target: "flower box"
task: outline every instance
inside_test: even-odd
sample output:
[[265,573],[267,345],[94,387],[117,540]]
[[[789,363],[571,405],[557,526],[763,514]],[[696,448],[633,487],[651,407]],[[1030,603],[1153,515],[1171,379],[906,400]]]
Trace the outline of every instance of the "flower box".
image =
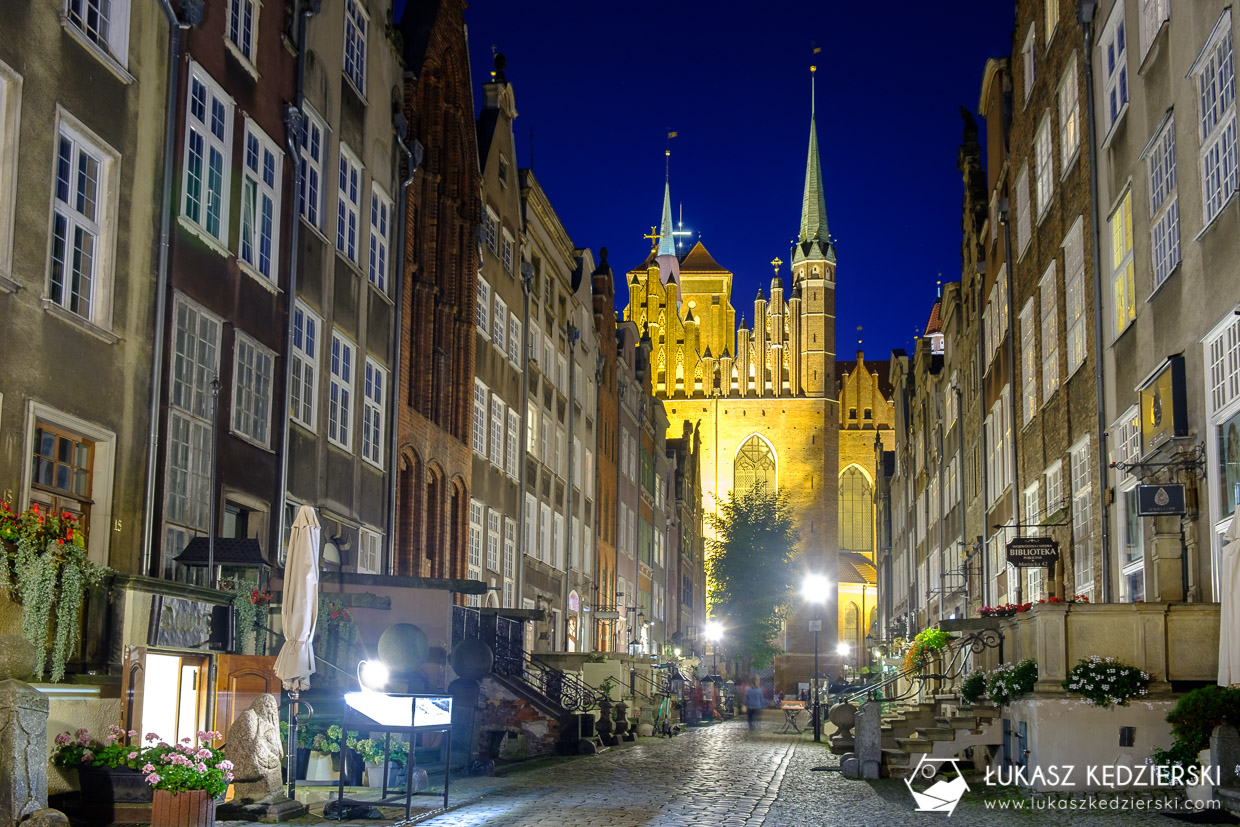
[[198,790],[174,792],[166,790],[155,790],[152,807],[151,827],[215,827],[215,801],[206,790]]

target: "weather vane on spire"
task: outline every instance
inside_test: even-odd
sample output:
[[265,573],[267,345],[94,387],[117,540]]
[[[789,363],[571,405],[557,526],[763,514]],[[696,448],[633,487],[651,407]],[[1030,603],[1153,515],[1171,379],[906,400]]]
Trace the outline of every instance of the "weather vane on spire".
[[[810,67],[811,77],[811,118],[814,118],[816,113],[816,90],[815,81],[817,65],[812,63]],[[813,56],[821,53],[821,47],[817,46],[811,40],[812,52]]]
[[857,328],[858,334],[858,347],[860,350],[862,343],[862,326],[858,324]]
[[670,180],[670,140],[678,135],[677,131],[669,130],[666,131],[665,162],[665,180]]

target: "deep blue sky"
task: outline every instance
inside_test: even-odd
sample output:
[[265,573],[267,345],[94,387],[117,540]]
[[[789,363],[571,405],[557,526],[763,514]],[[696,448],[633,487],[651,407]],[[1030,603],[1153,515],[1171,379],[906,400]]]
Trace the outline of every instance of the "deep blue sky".
[[[772,258],[789,259],[790,243],[797,234],[808,140],[811,61],[818,65],[817,119],[831,232],[838,238],[837,349],[840,358],[852,358],[859,324],[870,358],[886,358],[893,347],[907,348],[926,321],[939,272],[945,281],[959,279],[962,183],[955,164],[962,126],[958,106],[976,110],[985,59],[1011,53],[1012,0],[768,2],[764,4],[695,0],[604,2],[471,0],[467,13],[476,107],[490,71],[492,46],[505,54],[519,114],[515,127],[519,166],[529,166],[532,129],[535,171],[573,242],[596,251],[605,245],[617,275],[641,263],[650,246],[642,237],[660,219],[666,130],[680,133],[671,143],[672,202],[719,263],[735,273],[733,305],[751,320],[758,284],[769,287]],[[618,305],[623,306],[628,293],[618,284]]]

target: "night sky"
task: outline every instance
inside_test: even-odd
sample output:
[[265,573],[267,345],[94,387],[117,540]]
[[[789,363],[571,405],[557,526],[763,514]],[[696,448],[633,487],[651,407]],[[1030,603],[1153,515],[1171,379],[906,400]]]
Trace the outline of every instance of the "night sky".
[[[492,66],[492,46],[505,54],[519,114],[515,128],[519,166],[532,165],[566,229],[577,246],[607,249],[617,276],[642,262],[650,247],[642,237],[660,220],[667,130],[673,130],[670,185],[674,208],[722,266],[734,272],[733,305],[750,320],[759,284],[768,292],[773,257],[787,261],[799,224],[810,116],[810,63],[818,64],[817,119],[831,232],[838,240],[837,353],[852,359],[859,325],[870,358],[887,358],[892,347],[909,348],[926,321],[938,281],[959,279],[962,185],[956,162],[962,127],[959,105],[975,112],[986,58],[1010,54],[1014,11],[1010,0],[799,2],[744,3],[696,0],[590,2],[471,0],[467,13],[476,107]],[[618,284],[618,307],[628,292]]]

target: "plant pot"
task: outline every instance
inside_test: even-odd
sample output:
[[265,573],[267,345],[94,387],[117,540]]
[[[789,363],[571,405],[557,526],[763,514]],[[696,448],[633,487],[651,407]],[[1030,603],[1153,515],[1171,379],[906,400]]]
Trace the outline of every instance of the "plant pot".
[[151,827],[215,827],[215,801],[207,792],[202,790],[175,792],[164,790],[155,790],[152,804]]
[[[359,755],[351,751],[344,767],[344,785],[349,786],[360,786],[362,782],[362,775],[366,764]],[[341,753],[333,753],[331,757],[333,773],[331,780],[339,780],[341,772]]]
[[[382,777],[383,762],[366,762],[366,785],[371,788],[378,789],[383,788]],[[391,761],[388,765],[388,774],[387,787],[389,791],[403,787],[405,768]]]
[[317,751],[309,752],[305,781],[329,781],[338,777],[338,771],[334,774],[332,769],[333,765],[332,755]]
[[105,804],[151,804],[153,789],[145,780],[145,776],[139,771],[127,768],[114,768],[86,765],[77,768],[82,800],[90,805]]
[[297,747],[295,769],[296,773],[295,777],[298,781],[306,779],[310,757],[312,752],[309,748]]

